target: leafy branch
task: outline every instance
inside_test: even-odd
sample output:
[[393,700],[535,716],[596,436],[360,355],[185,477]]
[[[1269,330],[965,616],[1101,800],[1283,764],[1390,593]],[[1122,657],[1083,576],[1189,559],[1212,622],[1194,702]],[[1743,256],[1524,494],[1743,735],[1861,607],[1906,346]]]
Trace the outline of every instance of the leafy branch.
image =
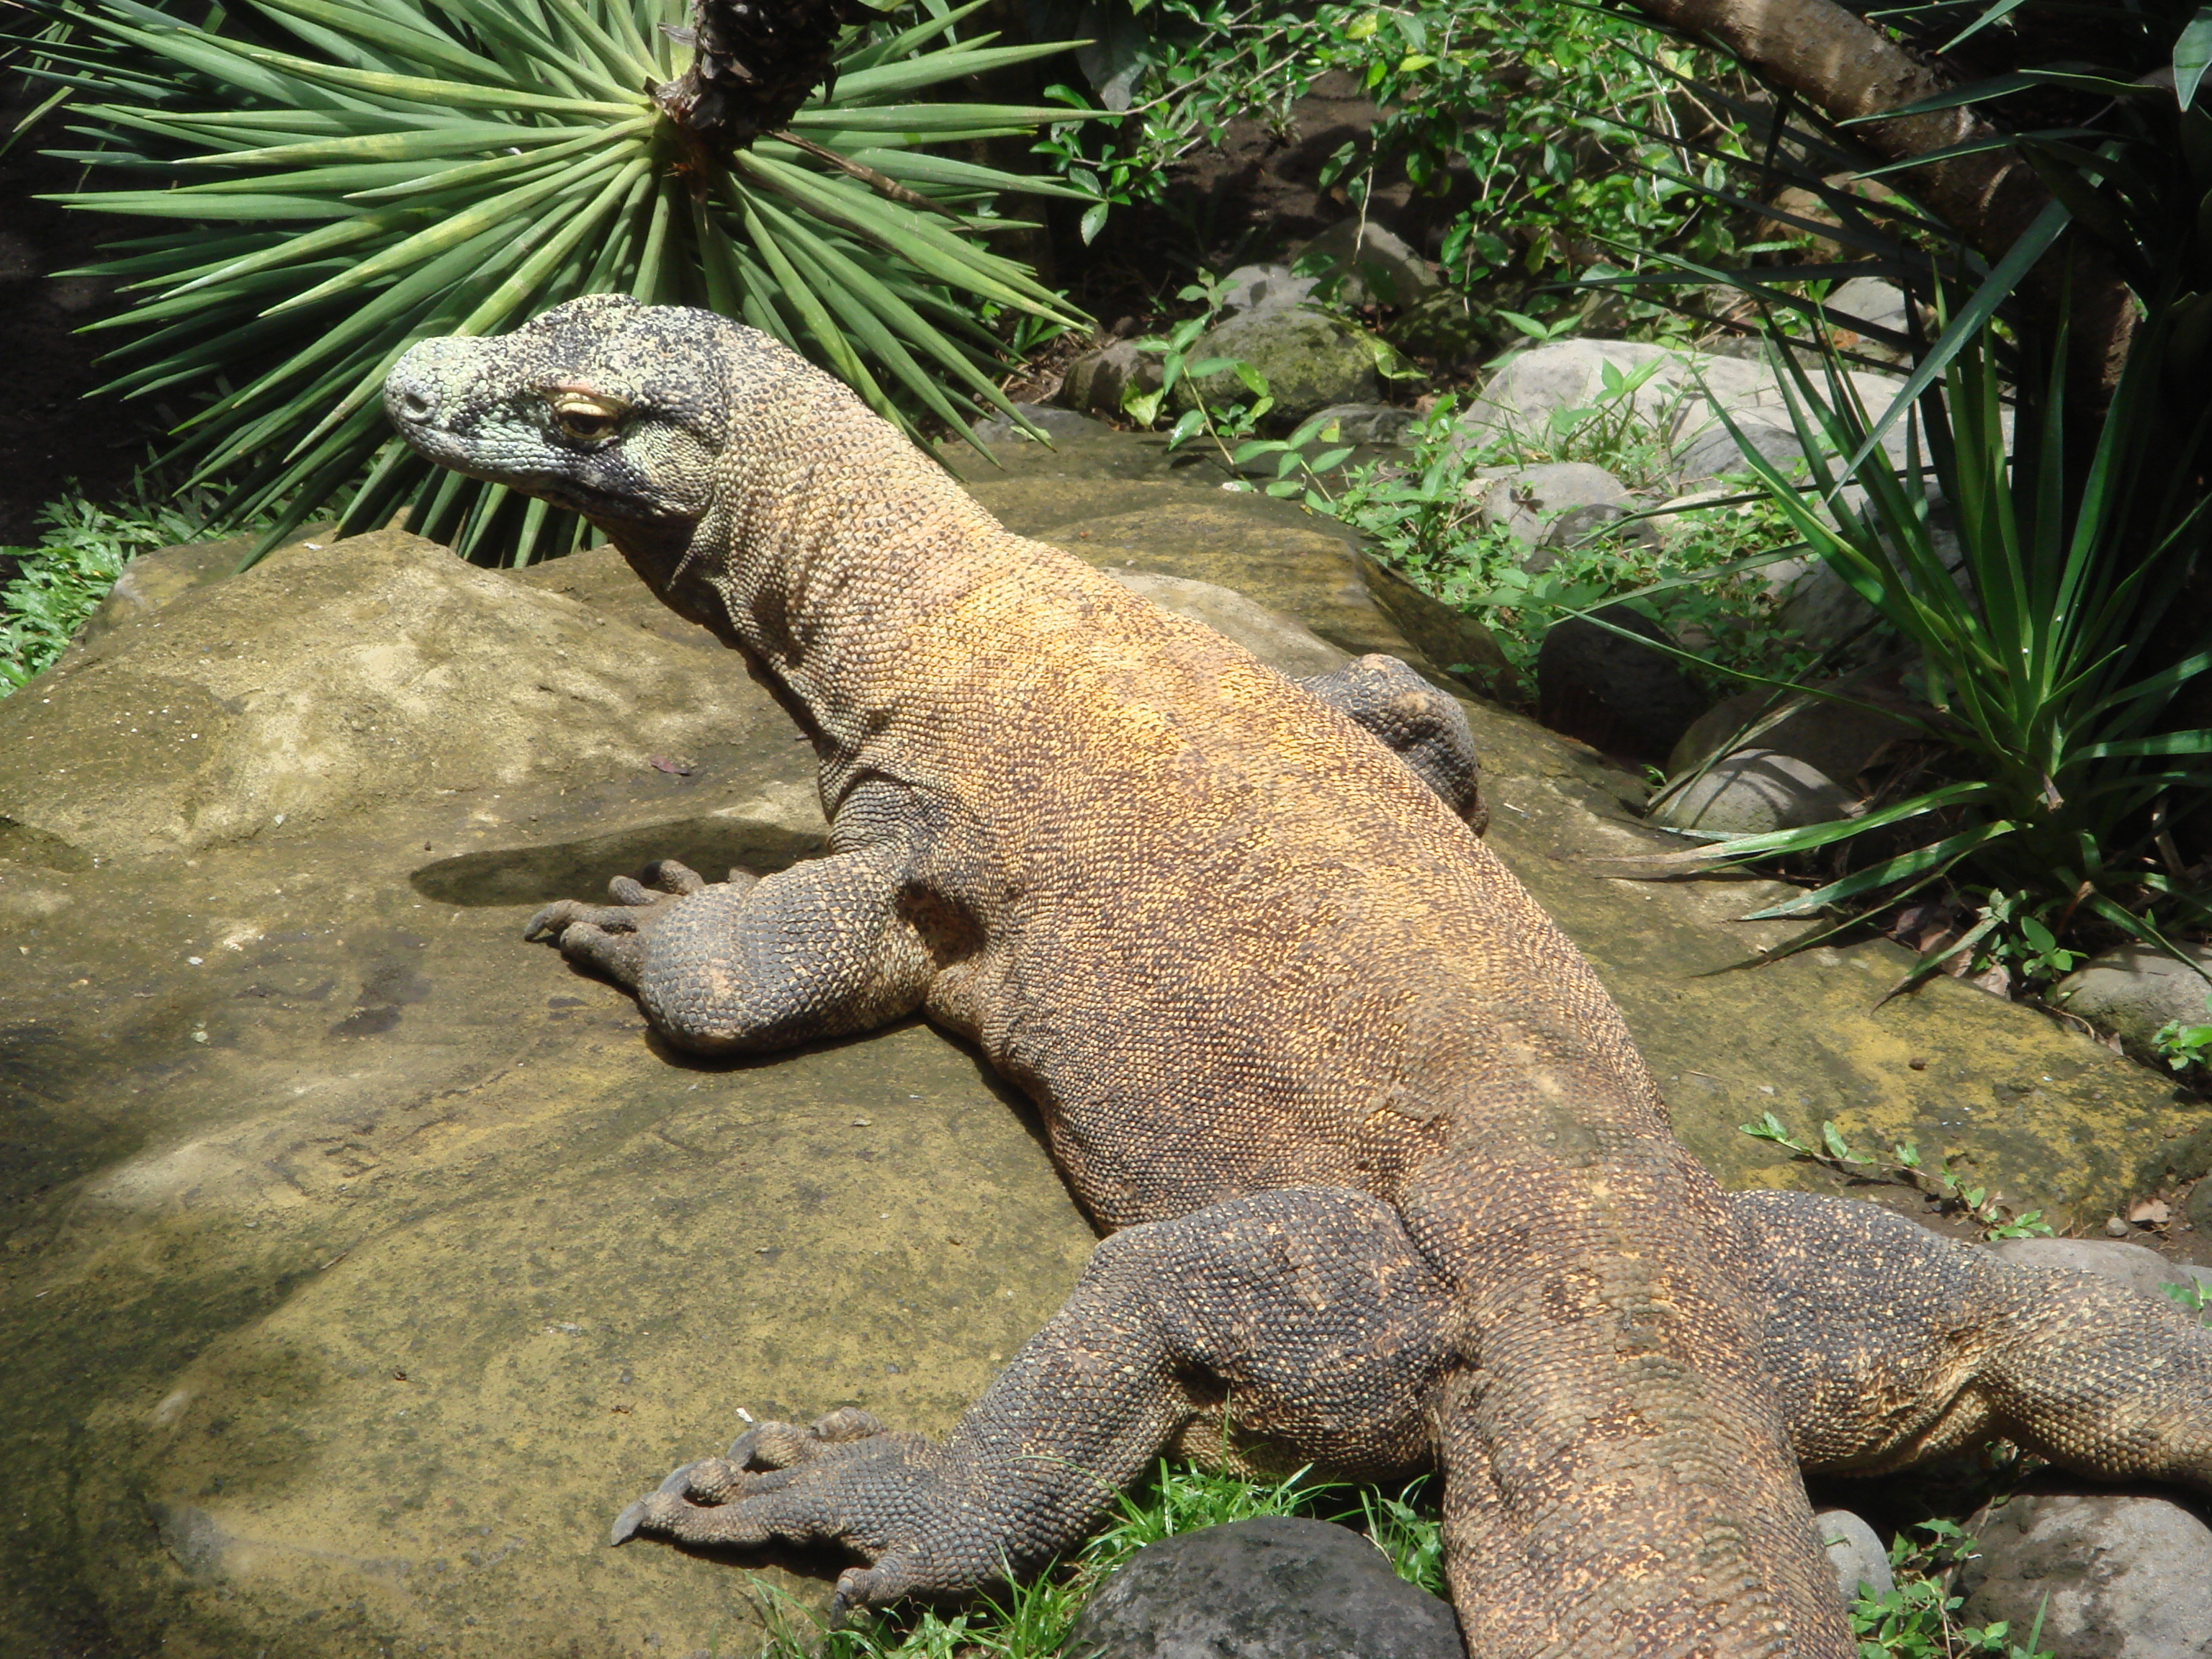
[[1983,1186],[1966,1187],[1948,1165],[1961,1153],[1947,1154],[1944,1164],[1930,1167],[1911,1139],[1894,1143],[1887,1158],[1856,1150],[1831,1121],[1822,1121],[1817,1144],[1798,1139],[1773,1112],[1767,1112],[1758,1123],[1740,1126],[1740,1133],[1779,1146],[1796,1156],[1852,1179],[1883,1181],[1910,1187],[1936,1200],[1943,1208],[1966,1214],[1990,1240],[2053,1236],[2054,1230],[2042,1219],[2042,1210],[2015,1212]]

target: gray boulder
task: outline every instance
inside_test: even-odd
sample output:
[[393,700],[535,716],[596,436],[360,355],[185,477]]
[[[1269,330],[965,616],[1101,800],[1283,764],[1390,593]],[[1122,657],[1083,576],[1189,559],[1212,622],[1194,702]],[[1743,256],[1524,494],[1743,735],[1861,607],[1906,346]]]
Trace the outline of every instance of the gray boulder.
[[1736,417],[1735,432],[1716,418],[1688,438],[1674,455],[1674,471],[1685,488],[1693,488],[1708,480],[1752,471],[1745,454],[1746,445],[1787,476],[1804,456],[1804,448],[1793,425],[1746,414]]
[[1433,268],[1398,235],[1379,225],[1355,216],[1341,222],[1317,235],[1297,251],[1297,262],[1341,281],[1334,298],[1349,307],[1378,304],[1403,307],[1414,305],[1440,285]]
[[1456,1620],[1449,1604],[1398,1577],[1377,1547],[1347,1528],[1314,1520],[1273,1516],[1238,1522],[1161,1540],[1139,1552],[1103,1584],[1078,1620],[1062,1651],[1082,1659],[1466,1659]]
[[1814,1526],[1836,1572],[1839,1589],[1848,1600],[1864,1591],[1875,1595],[1887,1595],[1896,1585],[1887,1548],[1871,1526],[1856,1514],[1842,1509],[1824,1509],[1814,1511]]
[[[1912,736],[1916,729],[1900,716],[1863,702],[1844,702],[1802,694],[1778,700],[1769,689],[1753,688],[1723,699],[1694,723],[1667,758],[1669,776],[1680,776],[1724,749],[1750,746],[1794,757],[1839,781],[1851,781],[1890,744]],[[1826,689],[1863,699],[1894,692],[1894,676],[1869,673],[1832,682]]]
[[2133,1053],[2153,1058],[2156,1032],[2171,1021],[2191,1024],[2212,1024],[2206,998],[2212,991],[2212,946],[2185,946],[2187,962],[2142,946],[2130,944],[2100,954],[2061,981],[2053,1000],[2063,1008],[2116,1034]]
[[1056,404],[1026,403],[1014,404],[1015,416],[1001,414],[976,424],[975,435],[985,443],[1036,441],[1031,434],[1020,422],[1024,421],[1043,434],[1052,442],[1078,441],[1102,435],[1113,430],[1103,422],[1076,410]]
[[[1810,648],[1826,650],[1857,637],[1856,645],[1844,654],[1855,662],[1893,647],[1875,610],[1822,560],[1803,561],[1776,610],[1776,623],[1784,632]],[[1931,509],[1929,535],[1935,551],[1963,588],[1965,554],[1951,516],[1939,501]],[[1784,581],[1794,562],[1785,562],[1766,568],[1770,584]],[[1846,505],[1857,507],[1864,499],[1855,487],[1842,493]]]
[[1851,792],[1804,761],[1763,749],[1747,748],[1730,753],[1700,775],[1656,799],[1649,815],[1654,822],[1673,828],[1736,836],[1759,834],[1830,822],[1849,815],[1858,801]]
[[[1686,352],[1646,343],[1573,338],[1532,345],[1506,359],[1460,419],[1470,444],[1510,438],[1544,442],[1559,411],[1613,407],[1606,386],[1607,371],[1624,379],[1646,374],[1629,399],[1634,416],[1628,441],[1640,437],[1668,451],[1674,478],[1687,483],[1744,470],[1741,447],[1720,416],[1723,409],[1759,453],[1784,465],[1801,453],[1787,398],[1771,365]],[[1853,372],[1849,380],[1870,412],[1886,409],[1903,381],[1872,372]],[[1884,449],[1900,461],[1905,453],[1905,422],[1886,437]]]
[[[1237,359],[1249,363],[1265,377],[1276,403],[1267,424],[1278,430],[1296,425],[1310,415],[1331,405],[1375,400],[1382,387],[1373,348],[1358,329],[1333,315],[1304,307],[1243,313],[1224,320],[1199,340],[1189,355],[1194,362],[1211,357]],[[1224,371],[1200,381],[1181,381],[1176,396],[1188,404],[1194,391],[1211,402],[1249,402],[1249,394],[1236,374]]]
[[1335,443],[1358,445],[1391,446],[1403,444],[1408,429],[1419,419],[1414,410],[1381,403],[1349,403],[1326,407],[1310,418],[1334,422]]
[[[1856,324],[1892,335],[1906,335],[1910,327],[1906,295],[1893,283],[1871,276],[1853,278],[1833,289],[1824,304],[1831,317],[1848,330]],[[1901,347],[1863,333],[1856,341],[1838,343],[1854,353],[1900,363],[1906,361],[1909,354]]]
[[1480,509],[1480,521],[1487,527],[1499,528],[1535,552],[1521,562],[1531,571],[1542,570],[1556,561],[1549,550],[1573,546],[1602,526],[1620,520],[1638,502],[1622,482],[1605,469],[1583,462],[1559,462],[1519,468],[1485,470],[1491,481]]
[[2091,1493],[2050,1492],[2021,1495],[1969,1524],[1980,1552],[1960,1567],[1954,1585],[1965,1595],[1964,1617],[1974,1625],[2004,1620],[2021,1646],[2040,1618],[2037,1645],[2062,1659],[2212,1659],[2212,1533],[2197,1506],[2165,1497],[2101,1492]]
[[[1611,605],[1595,613],[1596,620],[1572,617],[1552,626],[1540,647],[1535,665],[1540,720],[1553,729],[1577,738],[1609,754],[1653,761],[1665,755],[1711,701],[1666,653],[1639,641],[1669,642],[1657,623],[1624,605]],[[1601,623],[1609,623],[1638,638],[1627,638]]]
[[1066,369],[1056,401],[1073,411],[1113,415],[1120,412],[1124,392],[1133,385],[1140,392],[1158,389],[1163,382],[1159,358],[1139,352],[1131,342],[1116,339],[1077,358]]
[[1230,315],[1281,309],[1305,303],[1320,284],[1316,277],[1298,276],[1287,264],[1260,264],[1239,266],[1224,276],[1217,301],[1223,313]]
[[1638,420],[1647,430],[1662,434],[1673,428],[1687,394],[1683,391],[1690,359],[1661,346],[1641,343],[1573,338],[1534,345],[1511,355],[1498,368],[1458,419],[1471,444],[1498,438],[1536,438],[1547,432],[1555,412],[1595,407],[1602,398],[1605,373],[1608,368],[1626,377],[1650,367],[1652,376],[1632,396]]

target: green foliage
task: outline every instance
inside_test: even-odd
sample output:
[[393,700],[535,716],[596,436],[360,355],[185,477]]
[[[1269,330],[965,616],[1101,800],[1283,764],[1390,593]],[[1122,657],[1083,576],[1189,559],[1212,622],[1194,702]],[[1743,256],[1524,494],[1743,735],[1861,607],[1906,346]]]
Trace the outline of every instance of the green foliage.
[[[1838,470],[1815,460],[1813,497],[1753,453],[1746,460],[1795,529],[1921,659],[1922,733],[1949,751],[1935,786],[1847,822],[1735,839],[1665,861],[1671,867],[1711,867],[1832,847],[1913,820],[1916,844],[1899,853],[1887,833],[1864,866],[1758,916],[1803,915],[1832,904],[1887,902],[1941,879],[1984,899],[1979,937],[2004,929],[2003,953],[2045,975],[2071,963],[2069,928],[2091,924],[2164,947],[2166,927],[2212,921],[2212,908],[2160,846],[2164,812],[2212,785],[2212,730],[2172,728],[2179,690],[2212,665],[2212,650],[2157,659],[2162,622],[2203,549],[2204,515],[2194,467],[2175,471],[2163,422],[2167,327],[2155,315],[2142,323],[2087,461],[2077,465],[2065,409],[2063,337],[2044,383],[2023,386],[2008,412],[1984,332],[1963,334],[1917,404],[1931,464],[1919,465],[1918,432],[1901,467],[1875,441],[1880,428],[1832,357],[1824,396],[1794,356],[1779,359],[1800,431],[1848,459]],[[1955,528],[1960,562],[1954,573],[1938,538],[1939,504]],[[1930,948],[1912,977],[1924,977],[1961,948],[1954,940]],[[2201,416],[2188,444],[2201,464],[2211,422]],[[1841,493],[1846,481],[1866,492],[1860,507]]]
[[2051,1654],[2037,1647],[2042,1620],[2039,1614],[2025,1648],[2011,1642],[2008,1622],[1997,1620],[1984,1626],[1969,1626],[1956,1619],[1964,1598],[1951,1594],[1951,1579],[1957,1565],[1972,1555],[1975,1542],[1954,1522],[1938,1520],[1917,1523],[1912,1529],[1928,1535],[1917,1542],[1903,1531],[1893,1539],[1889,1553],[1897,1588],[1879,1596],[1862,1593],[1851,1604],[1850,1616],[1861,1659],[2052,1659]]
[[[2212,1068],[2212,1024],[2194,1024],[2176,1020],[2163,1024],[2154,1036],[2153,1047],[2174,1072],[2185,1072],[2194,1068]],[[2212,1012],[2212,994],[2206,998],[2208,1013]]]
[[2212,1289],[2201,1280],[2189,1284],[2168,1283],[2161,1287],[2168,1297],[2185,1311],[2197,1316],[2200,1323],[2212,1328]]
[[2037,1209],[2016,1213],[1983,1186],[1966,1186],[1948,1166],[1964,1153],[1949,1152],[1941,1166],[1929,1166],[1914,1141],[1894,1143],[1888,1158],[1855,1149],[1833,1122],[1823,1121],[1817,1143],[1801,1140],[1771,1111],[1758,1122],[1740,1126],[1740,1133],[1773,1145],[1853,1180],[1880,1180],[1911,1187],[1936,1200],[1945,1210],[1965,1214],[1991,1240],[2052,1236],[2053,1231]]
[[1005,406],[994,379],[1002,353],[974,307],[1066,321],[1073,315],[1020,264],[987,250],[993,198],[1004,189],[1060,190],[928,149],[1027,130],[1048,111],[927,100],[933,88],[1057,49],[999,46],[958,31],[976,6],[927,5],[910,27],[874,22],[847,33],[830,86],[777,131],[721,160],[705,152],[651,90],[673,76],[684,0],[264,0],[197,26],[140,0],[40,0],[73,36],[46,46],[46,75],[71,90],[79,158],[109,182],[65,198],[79,207],[164,221],[174,228],[125,240],[97,270],[123,283],[130,308],[97,325],[125,335],[115,391],[190,400],[174,459],[234,485],[225,512],[234,522],[282,504],[269,544],[367,471],[346,512],[349,530],[372,527],[411,503],[410,526],[478,556],[525,560],[574,546],[581,525],[533,501],[434,468],[387,435],[379,400],[383,375],[410,343],[431,335],[494,333],[576,294],[611,291],[717,309],[805,350],[896,421],[927,409],[957,428],[981,405]]
[[[1451,197],[1456,206],[1440,248],[1448,277],[1468,285],[1499,275],[1534,276],[1586,267],[1604,251],[1667,246],[1706,258],[1730,246],[1723,214],[1670,177],[1620,162],[1667,155],[1678,129],[1674,83],[1662,64],[1639,54],[1649,37],[1638,23],[1594,7],[1424,0],[1413,4],[1329,3],[1289,9],[1220,0],[1132,0],[1104,30],[1114,70],[1103,100],[1126,112],[1110,120],[1062,124],[1041,147],[1065,177],[1100,198],[1083,222],[1086,240],[1104,223],[1110,204],[1161,199],[1170,164],[1200,145],[1215,143],[1238,117],[1284,124],[1291,103],[1328,71],[1350,75],[1383,112],[1367,137],[1348,141],[1324,162],[1320,183],[1362,205],[1380,167],[1400,165],[1415,190]],[[1073,104],[1090,100],[1062,87],[1054,93]]]
[[1457,425],[1458,401],[1447,395],[1407,433],[1408,459],[1354,469],[1340,481],[1314,478],[1303,494],[1305,503],[1363,532],[1375,556],[1440,599],[1485,623],[1517,670],[1528,671],[1547,629],[1565,617],[1614,602],[1630,603],[1679,635],[1700,641],[1699,656],[1709,667],[1765,675],[1787,674],[1807,660],[1774,624],[1777,592],[1758,575],[1758,568],[1795,550],[1785,518],[1764,499],[1723,499],[1672,514],[1656,544],[1624,535],[1620,523],[1553,552],[1553,562],[1540,571],[1528,569],[1528,548],[1504,530],[1480,523],[1484,468],[1583,459],[1635,477],[1647,475],[1658,440],[1632,416],[1638,375],[1619,377],[1593,410],[1558,411],[1543,432],[1478,445]]
[[[1297,1515],[1345,1521],[1346,1486],[1310,1480],[1304,1470],[1277,1482],[1257,1483],[1163,1460],[1152,1477],[1118,1499],[1116,1515],[1075,1557],[949,1618],[934,1610],[867,1615],[838,1631],[822,1632],[789,1599],[756,1583],[771,1635],[763,1659],[1055,1659],[1082,1607],[1104,1579],[1139,1549],[1166,1538],[1261,1516]],[[1442,1593],[1440,1524],[1422,1479],[1397,1492],[1358,1489],[1367,1531],[1401,1577],[1435,1593]]]
[[33,548],[0,547],[0,556],[17,561],[16,576],[0,588],[0,696],[15,690],[51,664],[106,596],[131,557],[153,549],[193,540],[204,531],[204,501],[155,499],[142,479],[132,499],[118,507],[102,507],[72,489],[42,509],[45,533]]

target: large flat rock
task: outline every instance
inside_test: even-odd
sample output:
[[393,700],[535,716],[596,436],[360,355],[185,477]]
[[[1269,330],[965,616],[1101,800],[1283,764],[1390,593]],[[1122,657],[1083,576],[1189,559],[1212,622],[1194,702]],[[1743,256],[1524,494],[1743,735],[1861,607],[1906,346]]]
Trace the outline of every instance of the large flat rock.
[[[757,1416],[861,1404],[903,1425],[939,1431],[1066,1293],[1092,1241],[1020,1108],[957,1045],[921,1024],[750,1064],[705,1064],[660,1050],[628,999],[519,939],[530,908],[661,854],[769,869],[820,846],[809,751],[732,654],[661,611],[607,552],[516,576],[472,570],[427,543],[386,533],[289,553],[241,577],[193,574],[0,707],[0,952],[9,990],[0,1023],[0,1444],[15,1501],[0,1508],[0,1652],[278,1656],[745,1651],[757,1638],[745,1577],[719,1563],[601,1541],[618,1504]],[[2153,1077],[2032,1013],[1947,982],[1877,1009],[1902,957],[1884,946],[1811,954],[1758,972],[1715,972],[1772,934],[1728,921],[1762,896],[1755,883],[1632,884],[1595,872],[1594,856],[1644,845],[1633,779],[1512,715],[1474,706],[1498,848],[1597,962],[1667,1088],[1686,1138],[1735,1184],[1808,1178],[1734,1131],[1764,1110],[1964,1148],[2007,1191],[2090,1218],[2146,1182],[2168,1134],[2203,1121]],[[1174,485],[1208,511],[1168,517],[1148,490],[1127,510],[1130,584],[1306,675],[1340,659],[1313,625],[1256,605],[1305,542],[1263,513],[1230,530],[1236,499]],[[827,1594],[821,1563],[745,1562],[804,1598]]]

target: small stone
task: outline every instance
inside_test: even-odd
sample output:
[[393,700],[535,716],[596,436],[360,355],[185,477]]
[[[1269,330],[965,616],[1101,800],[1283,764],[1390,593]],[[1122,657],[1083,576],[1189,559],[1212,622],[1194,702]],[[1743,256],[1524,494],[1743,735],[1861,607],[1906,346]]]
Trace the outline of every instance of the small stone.
[[[1072,409],[1048,404],[1018,403],[1013,406],[1015,413],[1056,443],[1105,434],[1113,430],[1104,423]],[[978,423],[975,429],[977,438],[987,443],[1036,441],[1012,416],[1002,414]]]
[[2060,982],[2053,999],[2060,1007],[2118,1036],[2125,1048],[2140,1057],[2154,1060],[2155,1033],[2170,1022],[2188,1024],[2212,1024],[2206,997],[2212,990],[2212,945],[2185,945],[2185,961],[2143,947],[2130,945],[2099,955]]
[[1890,1593],[1896,1586],[1887,1549],[1870,1525],[1856,1513],[1839,1509],[1817,1510],[1814,1517],[1816,1532],[1836,1571],[1838,1585],[1847,1600],[1864,1589],[1876,1596]]
[[2061,1492],[2025,1493],[1968,1524],[1980,1550],[1959,1570],[1954,1587],[1965,1595],[1964,1620],[1973,1625],[2006,1620],[2022,1641],[2040,1619],[2037,1645],[2062,1659],[2212,1659],[2212,1530],[2192,1510],[2165,1498],[2118,1492]]
[[1133,383],[1139,390],[1156,390],[1161,384],[1160,360],[1140,352],[1129,341],[1115,340],[1072,362],[1066,369],[1056,401],[1070,411],[1112,415],[1120,412],[1124,391]]
[[1831,822],[1850,816],[1858,799],[1849,790],[1804,761],[1763,749],[1747,748],[1729,754],[1686,785],[1658,798],[1650,812],[1653,821],[1675,829],[1690,829],[1735,836],[1760,834]]
[[1349,403],[1325,408],[1311,419],[1334,423],[1334,443],[1344,445],[1396,446],[1404,442],[1407,431],[1419,417],[1413,409],[1378,403]]
[[1354,307],[1378,303],[1398,307],[1411,306],[1440,284],[1436,272],[1407,242],[1384,227],[1360,217],[1347,218],[1315,237],[1297,251],[1297,258],[1310,270],[1318,266],[1341,282],[1334,297],[1337,304]]
[[1323,1522],[1278,1516],[1243,1521],[1170,1538],[1141,1550],[1106,1581],[1077,1620],[1063,1651],[1092,1659],[1465,1659],[1456,1620],[1448,1603],[1397,1577],[1382,1553],[1358,1534]]
[[2123,1239],[2130,1237],[2131,1231],[2127,1222],[2118,1215],[2109,1217],[2105,1225],[2105,1231],[2108,1237]]
[[1572,547],[1604,525],[1620,520],[1637,502],[1626,486],[1609,471],[1585,462],[1561,462],[1495,471],[1479,514],[1485,526],[1501,529],[1529,548],[1539,550],[1521,562],[1531,572],[1540,571],[1557,561],[1552,550]]
[[[1860,332],[1859,325],[1902,336],[1909,331],[1906,295],[1894,283],[1875,277],[1857,277],[1839,285],[1827,297],[1823,308],[1842,329]],[[1856,341],[1839,343],[1854,354],[1899,363],[1909,356],[1904,348],[1862,332]]]
[[[1287,431],[1314,412],[1335,404],[1373,400],[1382,387],[1374,349],[1358,330],[1335,316],[1302,307],[1249,313],[1227,319],[1202,337],[1189,352],[1192,361],[1222,357],[1248,362],[1265,378],[1276,404],[1267,422],[1273,428]],[[1234,373],[1224,371],[1200,381],[1180,381],[1176,396],[1186,401],[1197,395],[1216,404],[1249,402],[1251,395]]]
[[[2212,1281],[2212,1270],[2172,1262],[2142,1244],[2096,1240],[2039,1238],[2004,1241],[1993,1247],[1997,1256],[2018,1265],[2093,1273],[2148,1296],[2164,1298],[2166,1285]],[[2113,1215],[2106,1224],[2106,1231],[2115,1238],[2132,1238],[2136,1232],[2124,1216]]]
[[1289,266],[1279,263],[1239,266],[1224,276],[1216,298],[1220,310],[1224,315],[1277,310],[1305,302],[1319,285],[1317,277],[1297,276]]
[[1668,771],[1674,777],[1693,770],[1710,757],[1739,744],[1796,757],[1838,781],[1853,781],[1892,744],[1914,736],[1915,729],[1904,716],[1869,704],[1903,705],[1899,670],[1888,667],[1831,680],[1820,688],[1850,701],[1802,695],[1778,698],[1768,690],[1753,689],[1725,698],[1697,720],[1668,757]]
[[1595,613],[1598,620],[1572,617],[1552,626],[1540,647],[1536,664],[1540,721],[1607,752],[1654,761],[1664,756],[1711,701],[1666,654],[1599,625],[1601,620],[1655,641],[1668,641],[1658,623],[1617,604]]

